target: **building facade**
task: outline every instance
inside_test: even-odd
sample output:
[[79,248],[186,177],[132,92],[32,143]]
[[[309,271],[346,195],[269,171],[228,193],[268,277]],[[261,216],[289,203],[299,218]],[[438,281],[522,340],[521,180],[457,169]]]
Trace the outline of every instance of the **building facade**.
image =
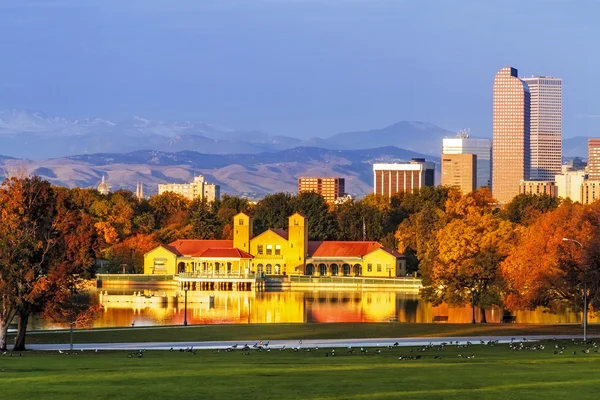
[[588,179],[593,180],[600,180],[600,138],[588,138],[588,156],[587,165],[588,175]]
[[522,79],[528,86],[530,95],[530,179],[550,181],[554,180],[554,176],[560,173],[562,162],[562,78],[536,76]]
[[441,185],[458,189],[464,194],[474,191],[477,187],[477,156],[474,154],[442,154],[441,169],[442,174],[441,179]]
[[205,199],[209,202],[212,202],[216,200],[220,200],[220,186],[215,184],[210,184],[205,181],[203,176],[195,176],[193,182],[188,184],[158,184],[158,193],[159,195],[166,192],[171,192],[179,194],[190,200],[198,199]]
[[518,70],[509,66],[500,70],[495,77],[493,101],[493,140],[492,173],[492,192],[497,201],[501,204],[505,204],[509,202],[518,194],[521,180],[528,180],[530,176],[530,93],[527,84],[518,78]]
[[558,188],[558,197],[565,199],[569,199],[575,202],[581,202],[581,187],[586,178],[586,174],[584,170],[569,170],[563,166],[563,173],[555,176],[555,181]]
[[345,195],[345,179],[337,177],[300,177],[298,180],[298,194],[305,192],[314,192],[322,195],[328,204],[334,204],[339,198],[343,198]]
[[487,187],[491,187],[492,153],[491,141],[487,139],[471,138],[470,135],[464,132],[459,132],[455,138],[443,138],[442,155],[461,154],[473,154],[477,156],[476,177],[476,188]]
[[545,195],[553,197],[558,197],[558,187],[554,181],[538,181],[528,180],[526,181],[521,181],[519,188],[519,194],[536,195]]
[[378,164],[373,164],[374,180],[374,193],[378,195],[392,196],[397,193],[404,192],[411,192],[425,186],[434,186],[434,172],[435,164],[432,162],[427,162],[423,159],[414,158],[408,163]]
[[166,274],[171,275],[187,273],[209,276],[235,276],[251,274],[282,275],[341,276],[388,277],[404,276],[406,272],[406,261],[403,255],[376,242],[368,241],[308,241],[308,219],[297,212],[289,218],[288,230],[270,229],[256,236],[253,235],[252,218],[243,213],[234,216],[233,240],[177,240],[166,245],[161,245],[144,255],[144,274]]
[[600,180],[586,180],[581,184],[580,190],[581,204],[590,204],[600,199]]

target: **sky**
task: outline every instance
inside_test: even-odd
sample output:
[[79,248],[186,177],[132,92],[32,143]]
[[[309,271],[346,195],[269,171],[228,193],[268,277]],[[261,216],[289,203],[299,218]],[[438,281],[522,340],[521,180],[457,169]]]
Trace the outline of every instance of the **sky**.
[[600,136],[600,99],[597,75],[600,70],[600,44],[600,0],[121,0],[0,0],[0,109],[40,110],[48,114],[69,117],[97,117],[120,121],[136,116],[167,121],[197,121],[235,129],[252,129],[299,137],[329,136],[339,132],[379,128],[402,120],[430,122],[450,130],[469,129],[474,136],[491,136],[492,86],[495,72],[508,65],[518,68],[520,76],[545,75],[563,77],[563,136]]

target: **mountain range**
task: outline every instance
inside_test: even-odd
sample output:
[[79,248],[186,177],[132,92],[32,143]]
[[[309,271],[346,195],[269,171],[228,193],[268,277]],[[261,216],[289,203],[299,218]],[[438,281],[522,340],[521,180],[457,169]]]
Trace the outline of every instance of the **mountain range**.
[[195,175],[204,175],[206,180],[220,185],[222,193],[245,195],[251,198],[261,197],[268,193],[283,191],[293,193],[297,191],[297,177],[302,176],[340,176],[346,178],[346,191],[359,197],[372,192],[372,163],[406,161],[416,157],[426,157],[422,154],[390,146],[365,150],[334,150],[311,147],[298,147],[277,152],[254,154],[233,154],[229,155],[205,154],[193,151],[171,152],[144,150],[127,153],[105,153],[72,156],[42,160],[29,160],[9,158],[0,159],[0,179],[19,171],[37,175],[57,185],[72,187],[96,187],[104,175],[112,191],[119,189],[135,190],[137,181],[144,183],[146,194],[155,194],[159,183],[184,183],[192,181]]
[[326,149],[351,150],[393,146],[425,154],[438,156],[441,146],[441,139],[454,133],[429,123],[404,121],[379,129],[341,133],[324,138],[301,139],[283,135],[249,130],[232,130],[203,123],[187,122],[168,123],[163,121],[154,121],[138,117],[117,122],[96,118],[72,119],[47,115],[41,112],[31,112],[20,110],[0,110],[0,154],[17,158],[40,159],[99,153],[126,153],[139,150],[159,150],[173,152],[192,150],[205,154],[256,154],[286,150],[298,147],[317,147]]

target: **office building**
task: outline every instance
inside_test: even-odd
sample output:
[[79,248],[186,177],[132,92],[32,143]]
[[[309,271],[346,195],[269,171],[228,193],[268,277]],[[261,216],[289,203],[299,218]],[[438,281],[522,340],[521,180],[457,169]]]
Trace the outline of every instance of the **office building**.
[[442,174],[441,179],[441,185],[458,189],[464,194],[474,191],[477,187],[477,155],[473,154],[442,154],[441,170]]
[[314,192],[322,195],[328,204],[334,204],[338,198],[344,197],[345,193],[345,179],[336,177],[300,177],[298,180],[298,194],[305,192]]
[[158,193],[159,195],[166,192],[171,192],[179,194],[188,199],[192,200],[197,198],[201,199],[205,199],[210,202],[220,199],[220,185],[210,184],[205,181],[203,176],[195,176],[193,182],[188,184],[158,184]]
[[568,170],[563,164],[563,173],[555,176],[555,181],[558,188],[558,197],[565,199],[569,199],[575,202],[581,202],[581,187],[585,180],[586,175],[584,170]]
[[581,200],[579,201],[583,204],[590,204],[600,199],[600,180],[585,180],[581,185],[580,192],[581,190],[580,194]]
[[561,172],[562,158],[562,78],[538,76],[528,78],[522,78],[529,88],[530,98],[530,180],[554,181],[554,176]]
[[374,180],[374,193],[378,195],[383,195],[391,197],[393,195],[400,192],[411,192],[425,186],[434,186],[434,170],[435,166],[434,162],[426,162],[425,159],[417,158],[413,158],[410,162],[404,163],[380,164],[373,164]]
[[519,194],[536,195],[545,195],[553,197],[558,197],[558,189],[556,183],[553,181],[547,181],[521,180],[519,188]]
[[476,188],[487,187],[491,187],[491,162],[492,154],[491,141],[488,139],[472,138],[466,131],[460,131],[455,138],[443,138],[442,155],[457,154],[473,154],[477,156],[476,175]]
[[588,178],[590,180],[600,180],[600,138],[589,138],[588,141],[588,160],[587,160]]
[[530,95],[528,85],[518,78],[518,70],[509,66],[500,70],[495,77],[493,101],[493,145],[492,168],[492,193],[500,204],[506,204],[519,193],[520,181],[530,179]]

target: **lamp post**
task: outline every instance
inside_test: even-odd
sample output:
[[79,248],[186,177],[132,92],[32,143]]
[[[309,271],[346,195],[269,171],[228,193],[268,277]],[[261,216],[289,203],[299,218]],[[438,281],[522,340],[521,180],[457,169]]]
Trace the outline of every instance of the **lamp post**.
[[476,324],[475,313],[475,287],[471,288],[472,296],[472,324]]
[[188,289],[187,285],[184,284],[184,320],[183,325],[186,326],[188,325],[187,318],[187,295]]
[[[583,277],[584,294],[583,317],[582,316],[583,321],[583,337],[584,341],[587,341],[587,304],[588,298],[587,287],[586,272],[579,267],[575,267],[582,273]],[[584,246],[578,241],[574,239],[566,238],[561,239],[566,242],[566,241],[573,242],[579,245],[583,251]]]

